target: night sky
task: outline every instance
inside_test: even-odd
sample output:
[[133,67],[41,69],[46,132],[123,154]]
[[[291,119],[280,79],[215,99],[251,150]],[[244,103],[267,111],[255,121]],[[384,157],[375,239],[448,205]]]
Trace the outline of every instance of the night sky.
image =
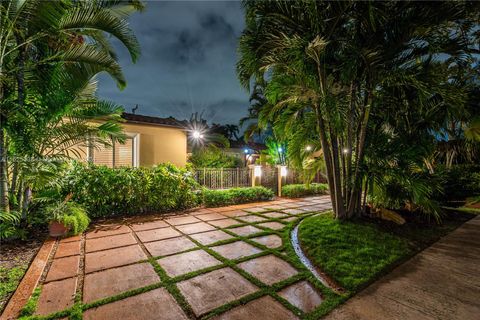
[[249,104],[247,91],[241,87],[235,73],[235,66],[237,59],[237,42],[244,26],[243,10],[239,1],[146,1],[146,12],[133,14],[130,19],[130,24],[140,42],[142,54],[138,62],[133,65],[127,52],[118,42],[114,42],[127,80],[127,86],[122,92],[108,76],[100,75],[99,98],[110,100],[124,106],[127,112],[131,112],[132,107],[138,104],[137,114],[165,117],[171,116],[181,119],[188,119],[193,112],[204,112],[203,117],[211,123],[237,123],[240,118],[245,115]]

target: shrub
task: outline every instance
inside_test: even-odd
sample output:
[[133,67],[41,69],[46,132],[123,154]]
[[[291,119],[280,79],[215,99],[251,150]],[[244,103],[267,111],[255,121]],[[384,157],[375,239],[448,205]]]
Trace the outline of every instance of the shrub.
[[248,188],[236,188],[221,190],[204,190],[203,194],[203,198],[204,204],[208,207],[212,207],[235,204],[269,200],[273,199],[274,195],[273,191],[264,187],[250,187]]
[[188,161],[196,168],[234,168],[242,166],[242,160],[236,156],[227,154],[220,149],[216,147],[211,147],[193,152]]
[[74,202],[68,201],[70,197],[65,201],[46,207],[46,214],[50,221],[54,221],[62,223],[68,228],[70,234],[75,235],[81,233],[87,229],[90,222],[90,220],[84,207]]
[[446,200],[464,200],[469,197],[480,195],[480,165],[456,165],[449,169],[441,167],[437,169],[436,175],[440,177],[443,181],[443,193]]
[[74,201],[85,206],[90,217],[103,217],[121,214],[136,214],[144,212],[163,212],[188,208],[198,205],[199,197],[196,192],[198,185],[188,170],[178,168],[170,164],[164,164],[149,168],[111,168],[89,164],[75,162],[60,181],[61,189],[60,194],[64,196],[71,193]]
[[328,193],[328,185],[320,183],[313,183],[308,186],[304,184],[296,184],[286,185],[282,187],[282,195],[286,197],[290,197],[294,198],[307,196],[312,195],[320,195]]

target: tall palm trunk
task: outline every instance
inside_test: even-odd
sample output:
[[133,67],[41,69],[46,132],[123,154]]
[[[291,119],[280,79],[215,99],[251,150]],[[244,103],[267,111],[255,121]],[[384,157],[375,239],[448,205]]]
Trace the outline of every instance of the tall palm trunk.
[[332,129],[330,131],[330,137],[332,149],[332,163],[335,199],[336,210],[335,211],[336,218],[340,219],[344,219],[346,216],[346,212],[345,208],[344,199],[342,195],[342,187],[340,170],[339,151],[337,138]]
[[355,164],[355,171],[353,177],[352,184],[352,189],[348,205],[348,211],[349,215],[353,215],[354,213],[358,213],[358,203],[361,196],[362,188],[361,180],[359,182],[360,168],[363,161],[364,152],[367,127],[371,108],[372,102],[372,97],[371,90],[369,90],[367,95],[365,107],[364,112],[361,119],[362,119],[359,138]]
[[8,184],[7,163],[7,153],[5,141],[6,139],[5,135],[4,120],[2,115],[0,115],[0,157],[0,212],[10,212],[8,193]]
[[326,134],[325,124],[320,112],[318,103],[315,103],[315,111],[317,123],[318,130],[320,138],[321,145],[323,152],[325,161],[327,177],[327,181],[330,191],[330,195],[334,211],[336,211],[336,199],[335,194],[334,179],[332,174],[333,170],[331,153],[330,148],[327,141]]

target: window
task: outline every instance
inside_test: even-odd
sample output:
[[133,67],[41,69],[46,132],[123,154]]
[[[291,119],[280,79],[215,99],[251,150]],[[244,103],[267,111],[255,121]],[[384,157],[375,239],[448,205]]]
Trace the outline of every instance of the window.
[[90,161],[98,165],[104,165],[108,167],[134,167],[138,166],[138,152],[137,148],[138,144],[138,135],[129,135],[126,140],[124,144],[113,142],[112,145],[107,147],[103,146],[99,146],[95,147],[91,146],[88,151],[89,155],[88,154],[89,161]]

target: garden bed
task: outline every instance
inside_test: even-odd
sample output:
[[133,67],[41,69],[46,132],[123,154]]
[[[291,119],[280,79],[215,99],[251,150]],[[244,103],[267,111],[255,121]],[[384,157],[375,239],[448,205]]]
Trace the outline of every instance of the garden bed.
[[43,242],[43,240],[39,238],[34,238],[27,241],[18,241],[10,243],[1,243],[0,276],[0,314],[2,313],[8,301],[22,279],[31,262],[37,253]]

